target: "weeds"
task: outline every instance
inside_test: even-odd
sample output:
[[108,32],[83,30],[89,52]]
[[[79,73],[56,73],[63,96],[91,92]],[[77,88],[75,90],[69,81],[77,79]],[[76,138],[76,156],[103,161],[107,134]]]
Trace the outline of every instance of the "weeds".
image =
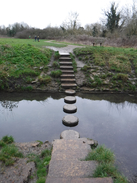
[[52,150],[47,150],[47,149],[43,151],[42,151],[40,155],[38,156],[34,155],[30,155],[28,156],[30,160],[30,161],[34,161],[36,165],[37,171],[37,175],[38,179],[36,183],[45,183],[46,178],[47,174],[47,170],[49,163],[51,159],[51,154]]
[[95,171],[94,172],[93,177],[111,177],[113,178],[115,183],[128,183],[126,178],[124,176],[120,175],[120,174],[113,164],[114,164],[115,159],[114,156],[113,152],[109,149],[108,149],[104,146],[98,146],[97,148],[91,151],[85,159],[86,161],[95,160],[99,162],[98,166],[97,166]]
[[45,84],[46,85],[51,82],[51,77],[47,75],[45,76],[40,76],[39,75],[38,80],[41,84]]
[[59,68],[59,63],[56,61],[54,61],[52,65],[53,68]]
[[61,70],[57,70],[55,71],[51,71],[51,76],[55,78],[57,78],[61,76],[62,72]]
[[75,56],[71,53],[70,52],[70,57],[72,60],[72,64],[74,72],[77,72],[77,64],[75,60]]
[[54,55],[54,59],[59,59],[60,56],[59,51],[55,51]]
[[0,161],[1,161],[7,166],[14,164],[15,160],[15,157],[19,157],[22,158],[23,156],[23,154],[22,153],[18,151],[17,146],[16,148],[14,144],[11,144],[14,142],[14,138],[11,136],[4,136],[0,141],[0,148],[1,146],[0,153]]
[[127,82],[128,78],[128,75],[126,74],[119,73],[115,75],[111,78],[114,80],[120,80],[124,82]]
[[[119,72],[120,71],[124,73],[130,73],[131,71],[131,62],[132,60],[135,67],[136,69],[137,67],[137,59],[134,58],[137,58],[137,54],[136,50],[126,49],[121,48],[107,47],[93,47],[87,46],[89,47],[81,48],[76,48],[73,50],[75,55],[79,57],[81,57],[84,55],[86,56],[84,57],[87,61],[87,59],[91,59],[96,65],[103,66],[109,66],[109,69],[112,70]],[[88,55],[90,56],[87,56]]]

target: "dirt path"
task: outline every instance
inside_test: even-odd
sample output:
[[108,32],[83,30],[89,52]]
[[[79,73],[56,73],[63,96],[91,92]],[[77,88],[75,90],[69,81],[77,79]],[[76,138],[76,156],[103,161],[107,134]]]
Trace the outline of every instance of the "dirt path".
[[[46,46],[46,48],[49,48],[55,51],[59,51],[59,53],[69,53],[69,52],[73,53],[73,49],[76,48],[80,48],[85,46],[70,45],[67,45],[69,46],[59,48],[51,46]],[[51,41],[53,40],[49,41],[46,42],[50,42],[53,43]],[[61,43],[55,43],[58,44],[63,44]],[[65,43],[64,42],[64,44],[65,44]]]

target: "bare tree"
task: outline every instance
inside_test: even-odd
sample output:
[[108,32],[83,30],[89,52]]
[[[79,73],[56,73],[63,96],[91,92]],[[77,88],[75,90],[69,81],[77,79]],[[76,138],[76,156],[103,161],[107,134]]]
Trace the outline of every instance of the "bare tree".
[[66,29],[74,29],[72,30],[77,29],[80,27],[80,23],[78,18],[79,16],[80,15],[76,12],[70,12],[66,20],[62,23],[62,27],[64,27]]
[[125,26],[123,27],[123,31],[126,36],[128,36],[137,35],[137,2],[134,0],[133,0],[133,4],[132,7],[125,7],[123,12],[123,16],[125,19]]

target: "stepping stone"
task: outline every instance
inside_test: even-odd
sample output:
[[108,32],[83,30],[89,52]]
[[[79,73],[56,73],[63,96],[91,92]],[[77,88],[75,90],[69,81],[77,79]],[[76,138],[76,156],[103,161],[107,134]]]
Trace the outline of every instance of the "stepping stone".
[[70,127],[78,125],[79,119],[76,117],[72,115],[65,115],[67,116],[63,117],[62,121],[65,126],[70,126]]
[[63,110],[64,112],[69,113],[75,113],[77,111],[77,107],[75,105],[71,104],[66,104],[68,105],[64,105]]
[[59,178],[49,177],[46,179],[46,183],[113,183],[113,181],[111,177],[103,178]]
[[65,94],[70,95],[75,95],[76,91],[75,93],[75,90],[69,89],[67,90],[65,90]]
[[64,102],[70,104],[72,104],[76,102],[76,98],[73,96],[67,96],[64,98]]
[[76,131],[72,130],[67,130],[63,131],[60,135],[60,139],[76,139],[80,138],[80,134]]

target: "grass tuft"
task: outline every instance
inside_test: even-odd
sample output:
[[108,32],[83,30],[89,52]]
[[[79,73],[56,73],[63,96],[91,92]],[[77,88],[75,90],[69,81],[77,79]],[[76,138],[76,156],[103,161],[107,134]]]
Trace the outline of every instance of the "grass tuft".
[[103,145],[104,146],[99,146],[95,149],[91,151],[85,159],[86,161],[95,160],[99,162],[97,167],[96,168],[94,172],[93,177],[112,177],[114,179],[114,183],[128,183],[127,179],[122,175],[120,174],[114,165],[114,161],[115,161],[113,152],[109,149],[108,149]]
[[55,78],[57,78],[61,76],[62,72],[61,70],[57,70],[55,71],[51,71],[51,76]]

